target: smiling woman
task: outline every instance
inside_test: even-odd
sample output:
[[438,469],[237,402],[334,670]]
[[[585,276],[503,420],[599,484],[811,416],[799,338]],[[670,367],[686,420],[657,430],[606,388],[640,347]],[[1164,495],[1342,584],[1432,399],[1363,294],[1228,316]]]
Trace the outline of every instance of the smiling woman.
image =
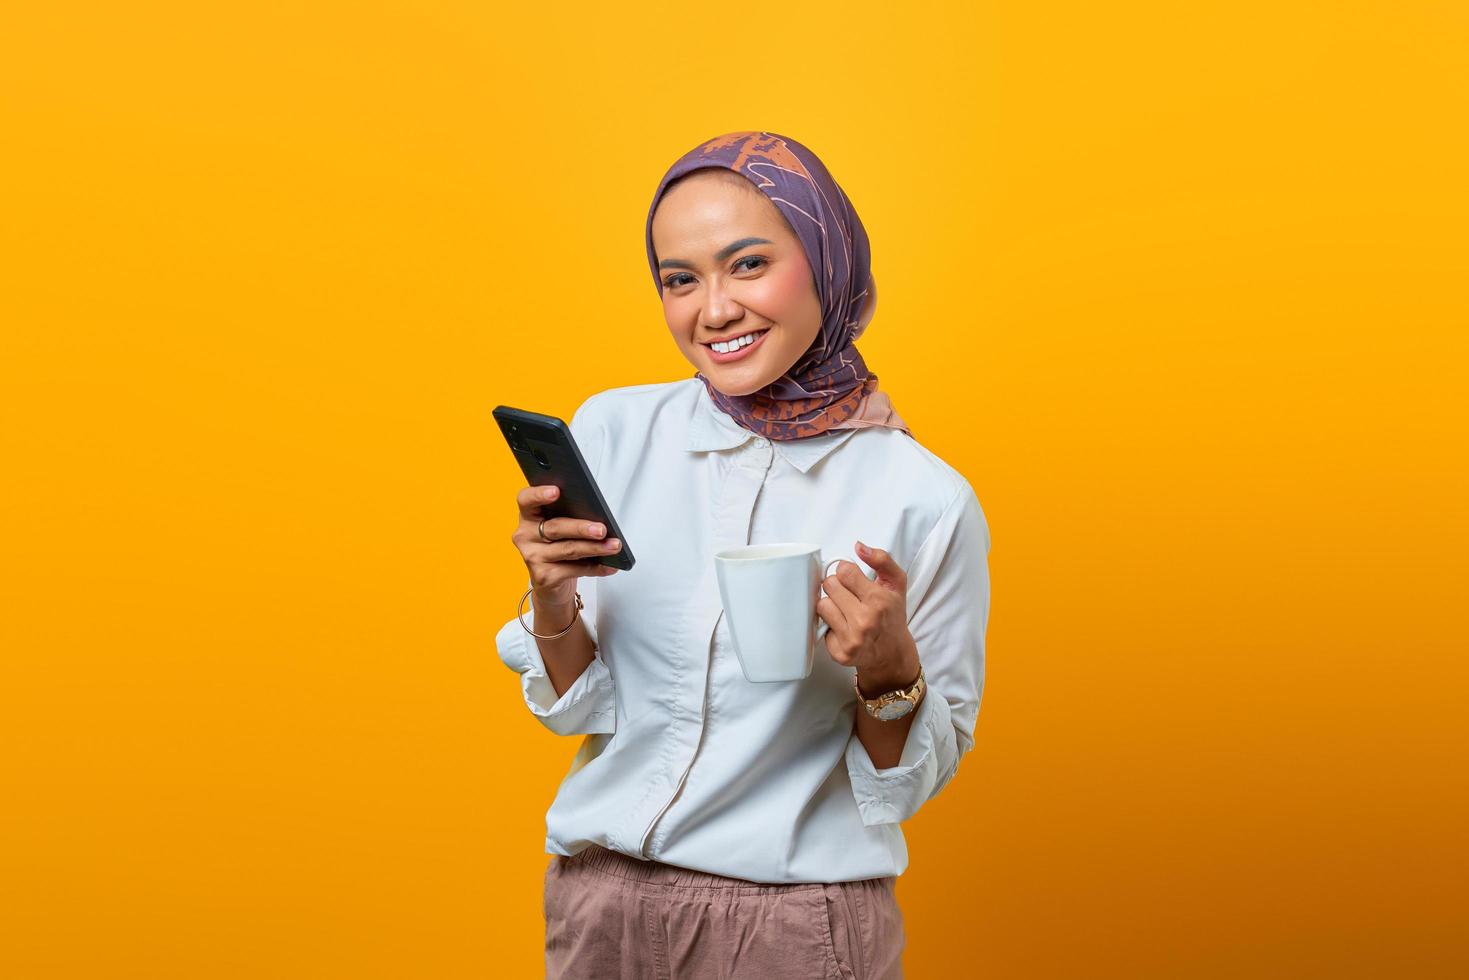
[[822,311],[812,272],[799,238],[774,205],[746,178],[724,168],[698,169],[668,185],[653,218],[652,235],[661,275],[664,317],[684,356],[721,391],[730,395],[750,395],[777,380],[811,345],[821,327]]
[[[715,138],[688,152],[669,168],[655,193],[647,224],[646,247],[670,332],[718,405],[749,428],[779,439],[802,438],[832,429],[886,426],[910,432],[853,344],[874,316],[876,295],[866,231],[843,191],[817,157],[799,143],[769,132],[739,132]],[[756,340],[747,353],[721,351],[710,344],[740,341]]]
[[[943,788],[972,744],[983,679],[989,533],[978,499],[964,477],[911,436],[855,347],[875,307],[866,235],[845,194],[810,150],[774,133],[742,131],[704,142],[676,161],[658,184],[645,231],[648,258],[670,334],[697,373],[682,381],[630,385],[595,394],[578,408],[569,425],[628,540],[637,540],[642,558],[632,573],[579,573],[573,566],[598,542],[586,523],[551,519],[526,498],[515,540],[531,574],[538,632],[514,618],[496,636],[502,660],[521,675],[526,705],[553,732],[586,737],[546,816],[546,976],[573,978],[692,976],[899,978],[905,937],[894,885],[908,862],[900,824]],[[799,682],[751,683],[739,667],[714,570],[716,556],[731,547],[801,541],[828,555],[855,554],[873,573],[847,559],[820,582],[813,610],[828,630],[813,638],[809,674]],[[582,574],[587,595],[571,591]]]

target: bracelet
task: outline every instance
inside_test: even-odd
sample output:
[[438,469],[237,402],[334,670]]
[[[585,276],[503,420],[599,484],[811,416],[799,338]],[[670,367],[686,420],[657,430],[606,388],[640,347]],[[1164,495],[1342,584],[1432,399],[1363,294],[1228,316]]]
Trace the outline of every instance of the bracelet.
[[567,633],[578,620],[580,611],[583,607],[583,601],[578,591],[575,594],[575,604],[573,618],[569,624],[558,633],[547,635],[538,634],[524,624],[522,608],[526,599],[532,592],[535,587],[531,586],[525,593],[517,605],[517,618],[525,631],[535,637],[543,639],[557,638]]

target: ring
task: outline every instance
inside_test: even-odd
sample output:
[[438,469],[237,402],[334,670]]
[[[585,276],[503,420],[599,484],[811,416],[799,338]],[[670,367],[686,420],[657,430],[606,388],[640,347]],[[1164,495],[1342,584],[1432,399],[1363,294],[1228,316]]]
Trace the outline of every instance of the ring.
[[551,540],[544,535],[543,526],[547,519],[542,519],[538,525],[538,534],[541,540],[548,542]]

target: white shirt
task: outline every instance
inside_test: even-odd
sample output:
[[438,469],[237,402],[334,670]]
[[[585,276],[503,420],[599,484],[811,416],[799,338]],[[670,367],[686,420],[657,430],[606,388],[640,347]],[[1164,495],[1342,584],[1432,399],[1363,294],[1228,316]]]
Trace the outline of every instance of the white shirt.
[[[743,428],[712,402],[701,379],[612,388],[589,397],[568,424],[636,560],[633,569],[579,580],[583,620],[596,646],[593,661],[559,698],[550,683],[535,640],[512,618],[496,634],[499,657],[520,676],[525,705],[553,733],[588,735],[547,814],[546,853],[571,855],[594,843],[631,856],[763,883],[830,882],[899,875],[907,868],[907,848],[899,825],[948,783],[972,740],[984,679],[984,640],[989,608],[988,527],[975,493],[963,476],[907,434],[894,428],[845,429],[794,441],[769,440]],[[824,557],[852,559],[858,541],[889,551],[907,574],[908,627],[915,640],[928,685],[896,767],[876,769],[855,732],[854,667],[837,665],[819,641],[809,678],[791,683],[748,683],[729,640],[714,573],[714,552],[749,543],[800,541],[819,544]]]

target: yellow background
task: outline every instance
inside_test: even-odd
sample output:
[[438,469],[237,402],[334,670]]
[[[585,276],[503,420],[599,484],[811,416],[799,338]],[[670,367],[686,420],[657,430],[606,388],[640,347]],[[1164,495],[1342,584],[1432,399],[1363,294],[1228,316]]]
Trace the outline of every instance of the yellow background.
[[820,153],[854,201],[871,235],[881,303],[860,349],[908,422],[974,485],[993,530],[988,682],[973,751],[950,786],[907,825],[912,865],[899,882],[912,978],[1449,977],[1466,973],[1466,450],[1469,16],[1460,2],[603,5],[32,3],[8,9],[0,39],[0,439],[4,602],[0,689],[0,975],[9,978],[460,978],[540,974],[544,813],[576,746],[534,722],[491,642],[523,588],[524,568],[510,541],[520,476],[489,415],[500,402],[567,416],[593,391],[691,375],[666,331],[641,247],[645,209],[663,168],[696,142],[731,129],[774,129]]

